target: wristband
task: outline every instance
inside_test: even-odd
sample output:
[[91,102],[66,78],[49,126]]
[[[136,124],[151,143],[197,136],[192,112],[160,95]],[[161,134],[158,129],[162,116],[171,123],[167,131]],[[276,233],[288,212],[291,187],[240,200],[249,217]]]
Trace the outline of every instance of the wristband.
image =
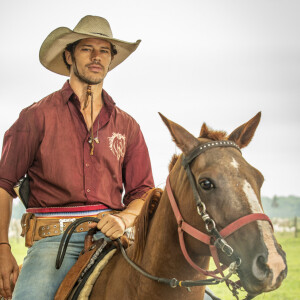
[[11,245],[7,242],[0,242],[0,246],[1,244],[5,244],[8,245],[11,249]]

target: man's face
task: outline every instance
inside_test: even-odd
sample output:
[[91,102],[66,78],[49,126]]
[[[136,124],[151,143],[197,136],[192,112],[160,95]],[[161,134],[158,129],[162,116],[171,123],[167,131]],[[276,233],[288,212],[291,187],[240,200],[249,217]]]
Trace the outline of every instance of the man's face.
[[88,38],[80,41],[76,46],[74,53],[73,60],[70,53],[66,51],[66,57],[67,61],[71,66],[70,72],[71,76],[74,75],[83,82],[90,84],[98,84],[102,82],[106,75],[110,64],[112,59],[111,50],[111,44],[107,41],[95,38]]

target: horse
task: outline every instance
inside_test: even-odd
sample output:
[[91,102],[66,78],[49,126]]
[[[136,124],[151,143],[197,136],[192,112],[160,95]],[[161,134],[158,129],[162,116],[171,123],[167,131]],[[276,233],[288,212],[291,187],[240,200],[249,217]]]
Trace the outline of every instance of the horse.
[[[261,118],[260,112],[250,120],[237,128],[229,135],[222,131],[211,130],[204,122],[198,139],[184,128],[160,114],[176,145],[182,150],[182,154],[173,156],[169,169],[167,187],[164,191],[154,190],[147,199],[135,225],[135,243],[127,249],[127,256],[137,264],[144,272],[163,278],[178,278],[177,282],[205,282],[207,275],[217,274],[207,272],[212,248],[217,244],[222,244],[215,248],[218,261],[228,266],[234,262],[234,266],[240,280],[240,284],[248,293],[246,299],[251,299],[262,293],[272,291],[278,288],[287,274],[286,254],[275,239],[270,221],[264,214],[260,197],[260,190],[264,180],[263,175],[243,158],[240,150],[248,145],[253,137]],[[204,298],[205,286],[196,286],[188,289],[182,284],[173,285],[174,288],[145,276],[129,265],[120,252],[113,256],[94,284],[89,299],[113,300],[117,299],[128,300],[163,300],[173,299],[198,300]],[[182,223],[191,230],[184,229]],[[194,238],[201,234],[203,238]],[[221,274],[223,269],[219,267]]]

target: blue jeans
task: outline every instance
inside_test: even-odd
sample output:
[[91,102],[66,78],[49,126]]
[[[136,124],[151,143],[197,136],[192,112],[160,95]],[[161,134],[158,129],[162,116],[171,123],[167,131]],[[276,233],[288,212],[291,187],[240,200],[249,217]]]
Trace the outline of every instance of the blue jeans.
[[[86,232],[81,233],[74,233],[70,240],[62,265],[58,271],[55,267],[56,257],[62,235],[46,238],[36,242],[32,247],[28,249],[27,255],[24,259],[23,265],[14,290],[13,295],[13,300],[50,300],[54,299],[55,294],[61,283],[68,272],[78,259],[78,257],[84,246],[84,241]],[[98,239],[105,236],[99,231],[94,237]]]

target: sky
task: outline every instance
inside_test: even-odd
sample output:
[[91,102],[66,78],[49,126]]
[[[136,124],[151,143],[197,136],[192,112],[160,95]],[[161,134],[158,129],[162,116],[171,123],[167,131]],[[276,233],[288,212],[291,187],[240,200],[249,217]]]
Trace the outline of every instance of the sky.
[[251,143],[243,151],[243,155],[248,162],[262,172],[265,178],[261,194],[268,197],[279,196],[300,195],[299,173],[300,161],[300,103],[300,0],[216,0],[184,0],[161,0],[69,1],[12,0],[0,2],[0,24],[2,40],[0,50],[0,99],[1,103],[0,118],[0,147],[5,132],[17,118],[21,110],[61,87],[68,78],[48,71],[39,63],[38,54],[42,42],[51,31],[59,27],[73,28],[84,15],[96,15],[104,17],[109,21],[115,38],[132,42],[141,39],[140,47],[124,62],[108,74],[104,82],[104,89],[111,95],[118,106],[134,117],[141,127],[149,149],[155,182],[158,187],[164,187],[168,171],[168,165],[173,153],[181,153],[172,141],[169,132],[159,117],[158,112],[179,124],[198,137],[203,122],[214,129],[230,132],[253,117],[257,112],[262,111],[261,122]]

